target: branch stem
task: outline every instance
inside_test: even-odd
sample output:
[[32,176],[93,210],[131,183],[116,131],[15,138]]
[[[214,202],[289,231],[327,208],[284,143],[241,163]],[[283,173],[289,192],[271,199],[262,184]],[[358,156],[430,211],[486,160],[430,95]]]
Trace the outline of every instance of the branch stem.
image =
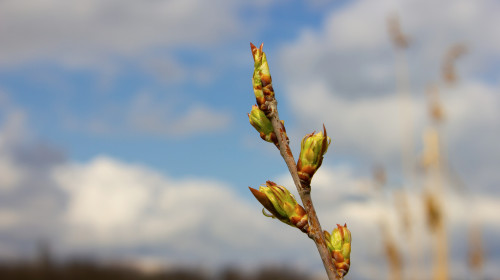
[[278,140],[280,152],[288,168],[308,216],[309,224],[309,236],[315,243],[326,271],[329,280],[337,279],[341,279],[338,275],[331,255],[327,247],[323,232],[310,195],[311,189],[310,185],[303,184],[299,178],[295,161],[292,153],[284,135],[277,108],[277,102],[274,98],[270,101],[266,101],[266,103],[271,112],[267,116],[271,121],[273,128]]

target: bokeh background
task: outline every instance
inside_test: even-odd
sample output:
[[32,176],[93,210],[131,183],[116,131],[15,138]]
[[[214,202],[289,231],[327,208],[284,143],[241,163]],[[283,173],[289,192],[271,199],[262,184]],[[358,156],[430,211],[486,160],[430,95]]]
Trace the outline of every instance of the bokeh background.
[[[212,276],[226,267],[250,273],[264,267],[290,267],[319,279],[326,277],[314,245],[299,231],[263,216],[259,205],[248,190],[271,180],[293,189],[286,167],[274,145],[262,141],[248,122],[247,114],[255,102],[251,81],[253,63],[248,42],[263,43],[269,62],[281,117],[285,122],[295,157],[304,135],[325,126],[333,141],[322,166],[312,182],[314,200],[324,229],[332,230],[336,223],[347,223],[353,237],[350,279],[430,279],[438,261],[434,249],[445,240],[450,279],[497,279],[500,272],[500,146],[500,38],[498,34],[500,3],[493,0],[325,1],[135,0],[85,1],[42,0],[38,1],[0,0],[0,257],[3,264],[44,259],[61,264],[80,257],[101,264],[122,264],[145,273],[182,268],[201,270]],[[439,239],[427,221],[437,206],[446,237]]]

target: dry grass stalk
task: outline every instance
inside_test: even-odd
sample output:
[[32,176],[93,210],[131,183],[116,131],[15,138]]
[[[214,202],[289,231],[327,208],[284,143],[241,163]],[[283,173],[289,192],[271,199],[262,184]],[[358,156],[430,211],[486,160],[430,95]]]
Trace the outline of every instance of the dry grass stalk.
[[448,264],[448,239],[446,227],[443,202],[442,198],[444,189],[443,182],[443,160],[441,144],[441,137],[439,128],[444,118],[444,111],[442,108],[437,87],[432,86],[428,92],[429,104],[428,110],[431,121],[431,126],[426,129],[424,136],[424,149],[423,162],[427,176],[426,192],[424,196],[424,204],[428,221],[428,228],[432,231],[434,236],[433,257],[434,270],[433,277],[434,280],[445,280],[449,279]]
[[465,54],[467,50],[466,46],[463,44],[456,44],[450,47],[445,55],[442,66],[442,78],[445,82],[449,84],[453,84],[457,82],[458,78],[455,67],[456,60]]
[[403,279],[403,260],[402,255],[396,243],[389,232],[386,225],[382,223],[381,225],[385,255],[389,266],[389,279],[394,280],[399,280]]
[[406,235],[409,240],[410,238],[410,234],[412,229],[411,226],[411,218],[407,195],[406,191],[402,190],[397,190],[395,191],[394,192],[394,201],[396,209],[399,214],[400,219],[403,230]]
[[469,240],[468,263],[469,267],[473,272],[473,274],[478,275],[484,264],[484,252],[482,238],[481,234],[481,230],[479,226],[471,226],[469,230]]
[[444,110],[441,103],[439,96],[439,91],[438,87],[434,84],[432,84],[427,87],[427,91],[426,91],[428,99],[428,112],[430,117],[433,122],[437,124],[441,123],[444,119],[445,117]]
[[388,26],[388,31],[392,41],[395,46],[399,48],[404,49],[408,47],[409,45],[409,39],[402,31],[399,19],[399,17],[395,15],[389,17],[387,22]]

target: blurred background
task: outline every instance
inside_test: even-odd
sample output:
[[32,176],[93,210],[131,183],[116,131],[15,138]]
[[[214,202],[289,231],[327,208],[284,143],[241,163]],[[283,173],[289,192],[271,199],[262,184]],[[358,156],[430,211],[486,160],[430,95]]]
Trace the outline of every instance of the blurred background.
[[302,137],[325,125],[332,142],[321,168],[312,181],[312,194],[323,228],[330,231],[338,224],[348,223],[353,239],[349,279],[499,279],[500,271],[500,147],[500,38],[498,34],[500,3],[494,0],[322,1],[143,0],[77,1],[49,0],[36,1],[2,0],[0,8],[0,279],[277,279],[326,279],[321,262],[313,243],[299,231],[261,215],[261,206],[247,190],[271,180],[293,189],[286,167],[274,145],[262,141],[248,122],[247,114],[255,102],[251,81],[253,62],[249,45],[264,42],[280,112],[290,137],[292,150],[297,158]]

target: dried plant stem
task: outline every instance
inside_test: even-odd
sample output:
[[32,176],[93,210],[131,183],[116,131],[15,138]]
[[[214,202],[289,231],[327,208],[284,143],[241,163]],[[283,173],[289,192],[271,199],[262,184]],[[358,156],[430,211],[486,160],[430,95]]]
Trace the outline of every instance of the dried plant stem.
[[265,101],[270,111],[267,117],[270,119],[275,133],[278,139],[280,153],[284,160],[288,168],[308,216],[310,227],[309,236],[315,243],[321,258],[329,279],[342,279],[338,275],[331,255],[327,247],[322,229],[313,204],[310,193],[311,189],[309,185],[302,184],[299,178],[295,161],[292,153],[284,135],[277,108],[277,102],[274,98],[272,101]]

